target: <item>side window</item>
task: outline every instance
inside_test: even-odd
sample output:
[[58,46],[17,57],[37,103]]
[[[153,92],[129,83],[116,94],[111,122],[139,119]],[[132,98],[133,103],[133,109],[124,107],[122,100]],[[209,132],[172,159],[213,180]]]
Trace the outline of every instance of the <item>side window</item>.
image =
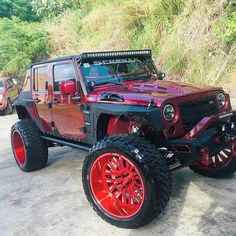
[[25,92],[30,92],[30,71],[28,68],[26,75],[23,85],[22,90]]
[[71,63],[65,63],[67,64],[63,64],[55,65],[53,71],[54,69],[54,91],[59,91],[59,84],[60,82],[70,80],[75,81],[75,78],[73,66]]
[[47,66],[45,66],[43,67],[35,68],[34,71],[34,90],[37,91],[46,91],[48,86],[48,70]]

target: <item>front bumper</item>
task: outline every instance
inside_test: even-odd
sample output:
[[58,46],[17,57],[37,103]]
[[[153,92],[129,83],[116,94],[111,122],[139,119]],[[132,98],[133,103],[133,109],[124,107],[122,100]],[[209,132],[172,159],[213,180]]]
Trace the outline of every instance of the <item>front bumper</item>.
[[[169,140],[168,143],[170,145],[169,148],[173,151],[180,161],[181,165],[189,165],[194,162],[199,161],[200,157],[200,153],[203,148],[207,148],[209,152],[209,155],[213,155],[219,152],[223,149],[227,148],[228,149],[232,149],[232,143],[236,138],[236,111],[230,113],[222,114],[204,118],[188,133],[184,137],[173,140]],[[219,125],[213,126],[213,124],[217,124],[222,120],[227,120]]]

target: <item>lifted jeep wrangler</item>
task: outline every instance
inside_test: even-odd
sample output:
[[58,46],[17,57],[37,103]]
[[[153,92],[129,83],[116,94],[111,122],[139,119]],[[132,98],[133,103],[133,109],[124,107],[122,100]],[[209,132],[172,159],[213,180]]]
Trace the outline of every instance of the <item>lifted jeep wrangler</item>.
[[145,225],[162,212],[167,204],[171,193],[171,182],[170,171],[189,166],[194,171],[205,176],[219,178],[234,174],[236,167],[236,130],[233,125],[236,120],[236,112],[232,111],[229,96],[220,88],[195,86],[182,83],[163,80],[165,75],[157,70],[152,60],[150,50],[132,51],[90,52],[79,55],[56,59],[31,65],[28,69],[23,89],[15,105],[20,121],[14,124],[11,131],[11,137],[12,147],[15,159],[20,169],[27,172],[37,170],[46,166],[48,158],[48,147],[65,145],[84,150],[88,152],[83,164],[82,178],[84,190],[88,200],[99,215],[108,222],[119,227],[128,228],[135,228]]

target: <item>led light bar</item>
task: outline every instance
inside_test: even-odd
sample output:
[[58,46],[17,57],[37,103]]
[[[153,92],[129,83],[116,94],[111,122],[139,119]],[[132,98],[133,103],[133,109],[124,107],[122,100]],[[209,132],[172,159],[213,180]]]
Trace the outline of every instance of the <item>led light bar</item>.
[[121,57],[126,56],[124,57],[131,56],[149,57],[151,57],[151,50],[147,49],[145,50],[139,50],[121,51],[116,51],[98,52],[90,52],[82,53],[81,55],[82,59],[88,59],[99,58],[116,57]]

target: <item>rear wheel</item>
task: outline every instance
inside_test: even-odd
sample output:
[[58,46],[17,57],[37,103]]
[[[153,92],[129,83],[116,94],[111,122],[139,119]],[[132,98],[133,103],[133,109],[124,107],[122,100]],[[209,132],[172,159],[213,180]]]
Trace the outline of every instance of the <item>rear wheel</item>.
[[196,164],[190,166],[191,169],[195,172],[201,175],[214,178],[221,178],[229,176],[235,173],[236,169],[236,154],[234,144],[231,144],[234,146],[231,148],[227,148],[223,149],[219,152],[209,157],[209,163],[206,167],[201,161]]
[[7,102],[7,106],[4,112],[5,115],[9,115],[13,113],[13,108],[11,100],[8,98]]
[[28,172],[40,169],[46,166],[48,158],[48,150],[46,142],[41,138],[39,132],[31,120],[21,120],[13,125],[11,132],[11,140],[13,152],[17,164],[22,171]]
[[126,228],[136,228],[145,225],[162,212],[167,204],[171,193],[171,184],[170,173],[166,162],[164,158],[159,152],[154,145],[142,138],[132,135],[120,135],[109,137],[97,143],[90,151],[84,162],[82,179],[86,196],[96,212],[106,221],[116,226]]

